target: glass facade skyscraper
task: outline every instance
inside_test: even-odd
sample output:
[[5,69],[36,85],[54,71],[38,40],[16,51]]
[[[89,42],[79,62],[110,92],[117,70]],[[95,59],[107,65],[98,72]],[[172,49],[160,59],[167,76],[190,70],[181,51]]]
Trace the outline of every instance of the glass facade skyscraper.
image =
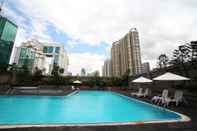
[[0,16],[0,54],[1,58],[0,60],[0,64],[9,64],[9,62],[12,51],[15,39],[17,31],[17,25],[16,25],[7,19],[7,18]]
[[20,51],[20,57],[18,62],[18,66],[21,67],[25,66],[30,70],[32,70],[35,59],[35,52],[31,52],[33,51],[29,48],[21,48]]

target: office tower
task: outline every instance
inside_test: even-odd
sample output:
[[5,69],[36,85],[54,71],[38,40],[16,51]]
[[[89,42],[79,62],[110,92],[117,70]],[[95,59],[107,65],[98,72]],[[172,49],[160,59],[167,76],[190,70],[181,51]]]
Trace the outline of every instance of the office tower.
[[1,16],[0,17],[0,55],[1,59],[0,60],[0,64],[9,64],[9,62],[12,51],[15,40],[15,39],[17,32],[17,27],[18,29],[17,25],[16,25],[12,22],[6,18]]
[[83,67],[81,70],[81,76],[86,76],[86,71]]
[[112,76],[119,77],[120,77],[125,74],[128,70],[130,71],[130,75],[133,75],[141,73],[141,59],[140,48],[139,37],[138,32],[136,28],[132,28],[124,37],[117,41],[112,44],[111,53],[112,72]]
[[54,64],[57,64],[59,67],[64,69],[64,75],[66,75],[68,70],[68,63],[69,65],[67,53],[65,52],[64,47],[62,44],[52,43],[40,42],[37,40],[30,40],[32,41],[23,42],[21,46],[16,48],[16,51],[14,57],[14,62],[20,67],[24,66],[24,65],[28,67],[29,70],[33,72],[36,66],[37,67],[40,69],[45,69],[47,70],[47,74],[51,74],[53,67]]
[[64,46],[62,44],[52,43],[42,43],[43,47],[43,52],[44,56],[49,56],[49,57],[51,60],[51,62],[49,62],[49,72],[47,73],[51,74],[53,67],[54,64],[57,64],[59,67],[64,69],[64,75],[67,75],[69,62],[67,54],[64,49]]

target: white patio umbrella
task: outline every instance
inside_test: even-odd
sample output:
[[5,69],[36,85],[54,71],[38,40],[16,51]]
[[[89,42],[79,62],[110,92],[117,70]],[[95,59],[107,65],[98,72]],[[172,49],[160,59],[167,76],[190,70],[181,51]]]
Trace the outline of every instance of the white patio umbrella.
[[[168,72],[164,73],[164,74],[154,78],[152,79],[156,81],[167,81],[171,83],[173,84],[171,85],[175,85],[175,83],[173,82],[180,81],[187,81],[191,79],[189,78],[175,74]],[[164,83],[168,84],[166,82]]]
[[132,81],[134,83],[151,83],[153,81],[149,79],[142,76]]
[[164,74],[157,77],[153,78],[153,80],[162,81],[179,81],[190,80],[190,78],[185,77],[175,74],[168,72],[164,73]]
[[74,84],[81,84],[82,82],[78,80],[73,81]]
[[132,81],[132,83],[137,83],[138,85],[139,83],[138,88],[141,87],[142,87],[143,84],[147,84],[152,82],[153,81],[149,79],[142,76]]

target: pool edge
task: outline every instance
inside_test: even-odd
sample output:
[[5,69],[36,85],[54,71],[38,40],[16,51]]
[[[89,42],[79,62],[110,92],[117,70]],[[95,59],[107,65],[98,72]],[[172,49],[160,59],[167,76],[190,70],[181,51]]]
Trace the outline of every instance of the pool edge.
[[158,106],[159,105],[156,105],[143,101],[132,97],[132,98],[128,96],[115,92],[111,92],[113,93],[120,96],[125,97],[125,98],[134,100],[142,103],[145,104],[152,106],[156,108],[162,109],[176,114],[180,116],[182,118],[179,120],[164,120],[152,121],[142,122],[146,124],[147,122],[147,124],[150,123],[164,123],[179,122],[190,122],[191,120],[191,118],[186,115],[182,114],[166,108]]

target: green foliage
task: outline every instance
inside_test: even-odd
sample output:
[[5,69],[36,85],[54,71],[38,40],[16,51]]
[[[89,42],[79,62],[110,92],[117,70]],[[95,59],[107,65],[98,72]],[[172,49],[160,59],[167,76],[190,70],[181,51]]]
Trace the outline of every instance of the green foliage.
[[6,73],[9,66],[10,65],[4,64],[0,64],[0,73]]
[[189,75],[188,72],[189,68],[193,68],[196,72],[197,74],[197,41],[192,41],[189,43],[183,44],[173,51],[173,59],[169,60],[167,56],[165,54],[161,54],[158,58],[158,64],[159,68],[163,68],[167,67],[168,63],[170,65],[178,68],[180,72],[184,72],[182,73],[187,76]]
[[162,68],[166,68],[169,62],[169,59],[166,54],[161,54],[158,58],[158,65],[160,69]]
[[60,68],[59,71],[60,74],[63,74],[64,72],[64,68]]
[[185,63],[190,61],[191,59],[191,50],[187,47],[189,46],[184,45],[180,45],[182,46],[179,46],[179,48],[174,50],[173,53],[173,57],[174,59],[172,61],[173,65],[181,67],[183,71],[186,76],[188,75],[188,70],[185,65]]
[[174,50],[173,55],[174,58],[177,63],[177,64],[184,63],[188,62],[191,58],[191,50],[187,47],[189,46],[184,45],[180,45],[182,46],[179,46],[179,48]]
[[59,75],[64,73],[64,69],[59,67],[57,64],[54,64],[53,69],[51,74],[52,74],[51,80],[50,78],[51,82],[50,80],[51,83],[51,84],[58,85],[64,85],[65,84],[65,80],[64,77],[63,77]]
[[121,86],[125,86],[128,87],[129,80],[130,70],[128,69],[124,74],[121,79]]
[[42,70],[37,67],[35,67],[35,68],[32,78],[33,76],[32,80],[35,82],[39,83],[41,80],[43,76],[42,74]]
[[55,76],[59,76],[59,66],[55,63],[54,62],[53,68],[51,74],[51,75]]

